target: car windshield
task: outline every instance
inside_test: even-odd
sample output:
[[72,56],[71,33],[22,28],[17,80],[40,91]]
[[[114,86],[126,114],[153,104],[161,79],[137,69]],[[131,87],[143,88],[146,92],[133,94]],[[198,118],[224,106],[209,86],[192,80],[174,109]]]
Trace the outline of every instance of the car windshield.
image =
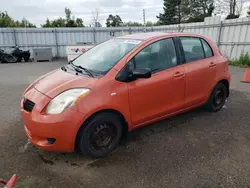
[[137,46],[142,41],[138,40],[118,39],[112,39],[107,41],[96,46],[85,53],[81,55],[73,61],[73,65],[80,66],[89,70],[97,74],[104,74],[110,70],[117,62],[129,52]]

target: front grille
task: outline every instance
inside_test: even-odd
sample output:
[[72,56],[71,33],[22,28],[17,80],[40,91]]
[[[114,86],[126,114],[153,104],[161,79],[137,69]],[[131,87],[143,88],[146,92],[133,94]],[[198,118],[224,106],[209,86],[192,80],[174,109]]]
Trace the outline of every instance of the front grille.
[[29,112],[33,112],[32,111],[35,105],[35,103],[27,99],[25,101],[24,99],[23,106],[24,110]]

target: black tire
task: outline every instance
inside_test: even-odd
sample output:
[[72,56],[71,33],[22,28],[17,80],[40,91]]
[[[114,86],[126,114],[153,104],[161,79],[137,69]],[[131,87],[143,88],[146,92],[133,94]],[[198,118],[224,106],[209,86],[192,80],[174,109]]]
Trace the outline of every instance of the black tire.
[[227,90],[226,86],[222,83],[218,83],[214,88],[208,101],[205,107],[206,107],[206,109],[213,112],[217,112],[221,110],[224,105],[226,101],[227,95]]
[[25,62],[28,62],[30,58],[29,56],[25,56],[24,59]]
[[77,138],[77,149],[81,152],[90,157],[98,158],[100,157],[104,157],[111,153],[118,145],[121,139],[122,135],[122,123],[120,119],[116,114],[108,112],[103,112],[98,114],[93,117],[82,126],[78,133]]
[[22,58],[20,57],[18,57],[16,62],[22,62]]
[[4,57],[6,62],[9,63],[15,63],[17,60],[17,58],[11,55],[7,55]]

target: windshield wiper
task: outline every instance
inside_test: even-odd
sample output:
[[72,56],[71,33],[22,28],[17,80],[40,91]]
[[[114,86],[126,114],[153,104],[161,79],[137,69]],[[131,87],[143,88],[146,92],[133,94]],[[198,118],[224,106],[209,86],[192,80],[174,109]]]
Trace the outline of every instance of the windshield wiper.
[[76,66],[79,68],[83,70],[88,73],[91,77],[96,77],[94,75],[90,70],[79,65],[80,66]]
[[82,73],[82,70],[81,70],[75,65],[71,62],[68,63],[73,67],[76,72],[81,73]]
[[83,67],[79,65],[79,66],[72,63],[72,61],[68,62],[73,66],[71,67],[75,67],[74,68],[77,72],[82,73],[82,70],[84,70],[89,76],[94,77],[96,77],[94,75],[90,70]]

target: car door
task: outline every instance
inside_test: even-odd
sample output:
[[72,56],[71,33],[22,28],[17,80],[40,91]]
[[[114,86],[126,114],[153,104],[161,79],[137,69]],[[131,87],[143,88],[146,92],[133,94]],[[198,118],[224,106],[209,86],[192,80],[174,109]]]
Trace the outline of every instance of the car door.
[[185,63],[184,67],[186,75],[185,77],[186,85],[185,103],[185,107],[189,107],[197,105],[205,102],[208,98],[214,85],[216,74],[216,61],[211,48],[207,42],[203,38],[189,37],[180,37],[179,40],[181,44],[185,59]]
[[152,71],[152,77],[148,79],[138,79],[134,81],[128,83],[129,94],[130,108],[132,120],[133,124],[139,126],[144,123],[151,120],[156,119],[167,114],[180,110],[184,106],[185,84],[185,79],[184,81],[185,74],[183,66],[179,64],[179,59],[177,55],[175,46],[172,38],[162,40],[158,41],[146,47],[133,58],[128,64],[132,69],[139,68],[150,68]]

